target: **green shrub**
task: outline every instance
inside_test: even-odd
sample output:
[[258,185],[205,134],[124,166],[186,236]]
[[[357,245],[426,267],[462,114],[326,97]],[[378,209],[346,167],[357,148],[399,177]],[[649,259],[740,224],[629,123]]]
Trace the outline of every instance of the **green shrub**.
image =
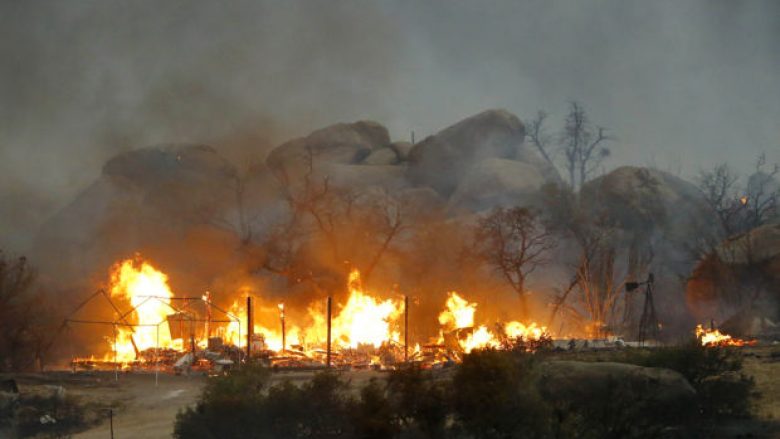
[[386,385],[373,377],[360,393],[360,400],[354,403],[351,415],[352,419],[352,425],[355,430],[355,437],[363,439],[390,439],[396,436],[400,430],[396,413],[387,396]]
[[691,384],[697,392],[701,414],[706,418],[713,418],[725,415],[740,417],[749,416],[753,397],[755,396],[755,381],[741,372],[742,368],[742,353],[739,348],[721,347],[704,347],[697,341],[682,346],[664,347],[632,355],[627,362],[649,367],[667,368],[681,373]]
[[435,379],[430,371],[425,371],[417,367],[407,367],[391,373],[387,379],[388,401],[399,422],[400,426],[409,434],[436,439],[445,437],[446,433],[445,424],[451,409],[448,396],[443,384]]
[[265,367],[255,366],[236,371],[224,377],[216,378],[208,384],[195,408],[189,408],[178,414],[173,435],[178,438],[207,439],[228,437],[233,438],[314,438],[351,437],[350,408],[354,402],[347,396],[347,383],[341,380],[338,375],[328,372],[318,373],[309,381],[298,387],[288,381],[268,387],[269,372]]
[[[35,436],[57,438],[66,437],[89,426],[90,422],[86,415],[86,410],[77,398],[69,395],[62,397],[56,395],[44,396],[37,395],[23,397],[20,402],[20,406],[16,414],[18,422],[18,430],[21,437],[31,437]],[[44,418],[55,422],[40,422]]]
[[474,438],[497,439],[546,437],[550,434],[551,413],[531,382],[531,372],[533,361],[529,355],[521,355],[488,349],[474,352],[466,356],[455,374],[452,385],[452,398],[455,415],[460,427]]
[[264,391],[268,383],[269,373],[267,369],[259,366],[249,365],[232,371],[228,375],[212,378],[206,386],[200,399],[195,407],[188,408],[177,414],[173,436],[180,438],[205,439],[216,439],[224,437],[246,438],[255,437],[255,433],[264,427],[260,409],[265,398]]

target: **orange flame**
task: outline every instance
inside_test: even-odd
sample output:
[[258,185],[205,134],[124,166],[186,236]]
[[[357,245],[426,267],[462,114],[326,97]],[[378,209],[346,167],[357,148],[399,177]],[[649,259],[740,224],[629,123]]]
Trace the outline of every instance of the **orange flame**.
[[[486,325],[480,325],[475,328],[474,318],[478,304],[470,302],[455,292],[450,292],[445,303],[445,310],[439,314],[439,323],[443,326],[443,330],[448,332],[463,329],[471,329],[465,336],[458,339],[458,343],[463,351],[468,353],[475,349],[492,348],[500,348],[502,337],[490,331]],[[547,333],[546,328],[533,323],[526,325],[517,321],[511,321],[504,325],[502,335],[509,339],[538,340]],[[443,335],[440,335],[440,342],[443,342]]]
[[736,338],[726,334],[721,333],[718,329],[706,329],[700,324],[695,328],[696,337],[700,339],[703,346],[711,347],[724,346],[738,346],[755,345],[757,341],[753,340],[747,341]]
[[127,326],[117,326],[116,345],[113,340],[109,340],[112,352],[116,349],[116,359],[120,362],[129,362],[135,358],[135,349],[132,342],[141,351],[158,346],[157,336],[159,331],[159,347],[164,348],[175,347],[166,321],[168,315],[172,313],[172,309],[168,306],[173,295],[167,283],[167,276],[146,262],[139,262],[129,259],[115,265],[112,270],[110,295],[115,298],[126,299],[135,310],[127,316],[128,324],[139,325],[132,328]]

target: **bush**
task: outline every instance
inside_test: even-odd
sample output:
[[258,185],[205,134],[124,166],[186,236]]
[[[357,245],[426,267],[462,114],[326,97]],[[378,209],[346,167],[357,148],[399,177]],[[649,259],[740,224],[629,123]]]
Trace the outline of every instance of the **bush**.
[[264,428],[258,410],[264,400],[264,390],[268,381],[269,374],[268,369],[253,365],[248,365],[240,369],[235,369],[225,376],[215,377],[209,381],[199,401],[194,408],[188,408],[178,414],[175,425],[174,436],[179,438],[214,439],[225,437],[247,438],[254,437],[254,432]]
[[[253,366],[210,381],[197,405],[180,413],[177,418],[174,436],[178,438],[207,439],[227,437],[236,438],[373,438],[462,438],[466,439],[557,438],[632,438],[677,437],[686,433],[682,418],[689,414],[690,401],[681,402],[685,407],[660,405],[643,381],[610,379],[602,385],[591,386],[580,400],[571,397],[542,399],[537,388],[542,375],[536,363],[539,356],[522,352],[483,350],[466,355],[462,364],[451,374],[446,371],[429,371],[411,367],[390,373],[385,380],[374,378],[360,390],[358,399],[349,394],[349,384],[333,372],[322,372],[300,385],[285,381],[269,387],[269,369]],[[608,360],[651,367],[662,367],[678,371],[690,381],[698,393],[700,412],[709,419],[725,416],[742,416],[748,412],[754,382],[740,373],[741,357],[731,350],[711,349],[692,345],[682,347],[612,353]]]
[[35,436],[57,438],[69,437],[73,433],[89,426],[90,422],[86,415],[86,410],[77,398],[70,396],[49,395],[45,396],[36,395],[24,397],[20,400],[20,406],[17,412],[18,430],[21,437],[31,437]]
[[642,366],[667,368],[681,373],[691,384],[697,392],[701,414],[707,418],[716,418],[724,415],[742,417],[749,416],[753,397],[755,396],[755,381],[741,372],[742,368],[742,353],[738,348],[720,347],[704,347],[697,341],[681,346],[657,348],[634,356],[628,361]]
[[407,367],[391,373],[387,381],[388,401],[400,425],[408,434],[436,439],[445,437],[446,433],[445,424],[451,409],[448,396],[443,384],[435,380],[431,372],[422,370],[418,367]]
[[178,438],[206,439],[229,438],[314,438],[347,437],[351,434],[350,409],[353,402],[347,395],[347,384],[334,373],[324,372],[317,374],[308,382],[299,387],[288,381],[269,387],[267,386],[269,374],[268,368],[253,366],[235,371],[224,377],[216,378],[208,384],[200,400],[194,408],[189,408],[178,414],[173,435]]
[[368,439],[390,439],[396,436],[400,430],[396,413],[388,398],[385,385],[380,383],[376,378],[372,378],[368,384],[361,391],[361,396],[359,401],[353,404],[352,421],[356,437]]
[[463,430],[475,438],[494,438],[498,439],[546,437],[550,433],[551,413],[531,382],[531,372],[533,361],[530,355],[506,353],[489,349],[473,352],[466,356],[455,374],[452,385],[452,400],[457,421]]

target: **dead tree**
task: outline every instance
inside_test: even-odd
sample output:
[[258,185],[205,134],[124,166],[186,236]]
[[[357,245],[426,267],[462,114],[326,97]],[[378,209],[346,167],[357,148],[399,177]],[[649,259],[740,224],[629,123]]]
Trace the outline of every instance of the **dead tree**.
[[715,213],[727,236],[732,235],[736,230],[735,220],[739,212],[742,207],[738,195],[737,182],[739,178],[728,166],[726,163],[715,165],[712,169],[706,170],[701,170],[696,179],[697,185],[703,194],[707,202]]
[[553,137],[547,131],[545,124],[548,114],[544,111],[539,110],[537,114],[527,125],[527,132],[526,134],[529,140],[535,147],[548,164],[554,167],[554,154],[555,152],[552,145],[553,141]]
[[0,321],[3,329],[0,333],[0,370],[17,370],[29,368],[35,360],[40,358],[45,334],[42,329],[45,325],[45,316],[38,312],[45,309],[40,296],[32,289],[36,274],[30,267],[26,258],[9,259],[0,250]]
[[601,164],[610,154],[610,150],[603,146],[605,142],[612,139],[607,133],[606,128],[592,125],[583,106],[576,101],[572,101],[560,136],[562,148],[565,160],[565,168],[568,174],[570,186],[574,189],[580,188],[584,183],[598,168]]
[[[312,277],[311,273],[320,269],[339,272],[342,278],[353,268],[360,269],[364,282],[368,280],[392,246],[406,228],[407,206],[392,194],[386,191],[369,192],[346,189],[333,186],[328,176],[317,175],[314,154],[308,149],[303,158],[304,170],[299,179],[294,181],[284,172],[276,174],[287,205],[287,218],[275,226],[265,242],[266,256],[262,268],[275,273],[294,277],[296,282]],[[303,251],[316,246],[328,256],[326,261],[315,261]]]
[[216,228],[235,235],[239,238],[240,246],[244,248],[252,244],[256,237],[260,215],[260,208],[251,202],[251,193],[247,192],[249,182],[252,176],[253,165],[249,165],[245,169],[241,170],[232,167],[226,167],[221,171],[227,184],[218,192],[195,211],[196,221]]
[[776,164],[769,170],[765,170],[766,162],[766,156],[762,153],[757,160],[755,168],[755,172],[748,180],[745,193],[740,199],[740,204],[742,204],[745,212],[741,231],[746,231],[765,224],[778,216],[778,198],[780,198],[780,186],[775,178],[780,170],[780,167]]
[[739,176],[735,173],[724,163],[715,166],[711,169],[701,171],[697,179],[697,185],[704,195],[705,199],[715,212],[724,232],[723,236],[716,237],[717,243],[728,237],[745,232],[767,223],[778,215],[778,198],[780,198],[780,187],[774,178],[779,172],[777,164],[773,166],[771,170],[766,170],[766,156],[762,153],[757,160],[754,173],[748,180],[744,188],[738,186]]
[[588,234],[577,237],[579,256],[576,264],[572,267],[573,273],[570,282],[559,291],[552,304],[550,323],[562,310],[579,322],[591,336],[603,335],[606,327],[614,327],[621,322],[618,316],[620,298],[625,298],[623,286],[628,277],[628,270],[621,262],[623,258],[616,241],[616,231],[608,228],[597,227],[590,230]]
[[497,208],[490,215],[479,222],[475,236],[478,250],[490,266],[496,270],[511,286],[520,298],[522,316],[528,316],[528,293],[526,287],[528,276],[544,263],[549,252],[556,244],[551,234],[537,216],[526,208],[515,207],[510,209]]

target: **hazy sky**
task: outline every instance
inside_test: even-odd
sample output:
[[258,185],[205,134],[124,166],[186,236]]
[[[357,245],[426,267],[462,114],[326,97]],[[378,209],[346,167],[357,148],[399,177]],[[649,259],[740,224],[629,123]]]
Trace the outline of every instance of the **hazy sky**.
[[687,175],[716,162],[727,161],[743,173],[749,171],[756,155],[765,150],[773,161],[780,161],[780,1],[450,1],[189,1],[4,1],[0,8],[0,246],[23,252],[39,224],[98,176],[103,162],[117,152],[152,144],[172,142],[210,142],[226,146],[233,157],[262,153],[268,145],[334,122],[372,118],[388,126],[394,138],[407,139],[412,128],[420,138],[486,108],[504,107],[525,119],[541,107],[559,118],[572,98],[584,102],[595,122],[611,128],[617,139],[609,166],[623,164],[654,165]]

